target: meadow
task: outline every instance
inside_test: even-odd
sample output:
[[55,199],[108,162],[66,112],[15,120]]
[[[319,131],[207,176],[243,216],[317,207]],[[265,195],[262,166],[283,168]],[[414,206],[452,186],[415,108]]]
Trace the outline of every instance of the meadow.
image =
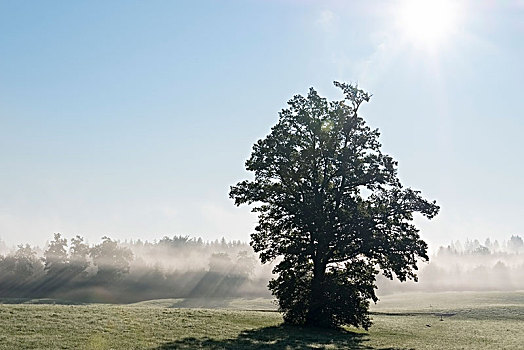
[[451,292],[447,293],[412,293],[384,296],[372,309],[374,324],[369,331],[351,328],[334,331],[315,329],[306,329],[282,325],[282,319],[269,299],[176,299],[154,300],[125,305],[91,304],[68,305],[55,300],[45,299],[24,300],[20,299],[4,299],[0,305],[0,349],[284,349],[508,349],[522,349],[524,345],[524,292]]

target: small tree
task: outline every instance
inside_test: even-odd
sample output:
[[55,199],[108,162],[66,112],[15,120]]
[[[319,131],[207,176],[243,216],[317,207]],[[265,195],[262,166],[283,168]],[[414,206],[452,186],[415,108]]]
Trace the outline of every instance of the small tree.
[[368,127],[357,112],[362,103],[369,100],[370,95],[351,85],[335,82],[345,95],[344,100],[328,102],[312,88],[307,97],[297,95],[288,102],[289,108],[282,110],[278,121],[268,136],[255,144],[250,158],[246,163],[246,169],[254,173],[254,181],[243,181],[231,187],[230,195],[236,205],[257,203],[253,211],[259,214],[258,224],[251,238],[251,244],[264,263],[280,258],[274,270],[278,277],[270,281],[269,287],[278,300],[280,310],[288,323],[330,327],[346,324],[368,328],[371,324],[368,314],[369,300],[378,301],[375,292],[375,277],[379,270],[390,279],[394,274],[402,281],[417,278],[414,272],[418,258],[427,259],[427,246],[412,223],[413,213],[417,212],[429,218],[435,217],[439,209],[437,205],[422,198],[419,192],[402,186],[397,176],[396,161],[380,151],[379,132]]
[[63,273],[68,263],[67,246],[67,239],[61,237],[61,233],[54,233],[54,240],[50,241],[47,249],[44,253],[45,269],[49,275],[59,275]]
[[70,268],[71,272],[74,276],[78,275],[82,276],[87,274],[86,270],[89,266],[89,262],[88,258],[89,254],[89,246],[84,242],[84,238],[78,235],[71,239],[70,256]]

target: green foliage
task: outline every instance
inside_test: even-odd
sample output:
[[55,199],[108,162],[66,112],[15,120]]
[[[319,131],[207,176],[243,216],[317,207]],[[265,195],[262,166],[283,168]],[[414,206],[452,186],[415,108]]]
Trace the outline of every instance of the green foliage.
[[277,298],[285,320],[290,323],[329,327],[347,324],[366,328],[371,324],[367,312],[369,300],[377,300],[374,291],[374,278],[379,271],[391,278],[395,275],[399,280],[416,279],[417,259],[427,259],[427,245],[419,237],[417,228],[412,224],[413,214],[417,212],[429,218],[435,217],[439,209],[437,205],[422,198],[419,192],[402,186],[397,176],[397,162],[380,151],[379,132],[368,127],[357,112],[362,103],[369,101],[370,95],[351,85],[335,82],[346,97],[340,101],[328,101],[311,88],[307,97],[297,95],[288,102],[289,108],[282,110],[278,121],[268,136],[254,144],[251,156],[246,163],[246,169],[255,173],[254,181],[243,181],[231,187],[230,196],[237,204],[256,204],[253,211],[259,214],[259,223],[251,237],[251,244],[264,263],[279,258],[281,262],[274,269],[279,276],[268,285]]

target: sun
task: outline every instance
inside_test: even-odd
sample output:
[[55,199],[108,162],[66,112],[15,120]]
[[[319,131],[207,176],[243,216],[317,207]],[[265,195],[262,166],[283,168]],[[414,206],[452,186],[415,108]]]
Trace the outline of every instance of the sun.
[[448,0],[404,0],[398,9],[397,23],[404,40],[411,42],[414,46],[423,47],[429,49],[437,49],[450,40],[451,40],[456,32],[459,21],[460,10],[458,1]]

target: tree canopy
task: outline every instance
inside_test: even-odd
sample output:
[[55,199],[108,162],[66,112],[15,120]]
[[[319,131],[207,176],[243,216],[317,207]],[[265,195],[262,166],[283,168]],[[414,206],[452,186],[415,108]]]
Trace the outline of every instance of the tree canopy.
[[370,95],[353,85],[335,82],[335,86],[342,90],[344,98],[338,101],[328,101],[311,88],[307,96],[296,95],[288,103],[288,107],[280,112],[278,121],[269,134],[254,145],[252,153],[246,164],[246,170],[254,172],[254,180],[245,180],[231,187],[230,196],[237,204],[255,204],[253,211],[258,213],[258,224],[251,238],[251,244],[263,263],[276,260],[276,278],[270,281],[269,287],[278,300],[280,309],[287,323],[330,327],[346,324],[367,328],[371,325],[368,310],[370,300],[377,301],[375,290],[375,276],[380,272],[391,279],[394,275],[401,280],[416,279],[417,259],[427,260],[427,247],[412,222],[414,213],[419,213],[431,219],[438,213],[439,206],[421,197],[420,192],[402,186],[397,175],[397,162],[381,151],[378,129],[371,129],[357,113],[362,103],[369,101]]

